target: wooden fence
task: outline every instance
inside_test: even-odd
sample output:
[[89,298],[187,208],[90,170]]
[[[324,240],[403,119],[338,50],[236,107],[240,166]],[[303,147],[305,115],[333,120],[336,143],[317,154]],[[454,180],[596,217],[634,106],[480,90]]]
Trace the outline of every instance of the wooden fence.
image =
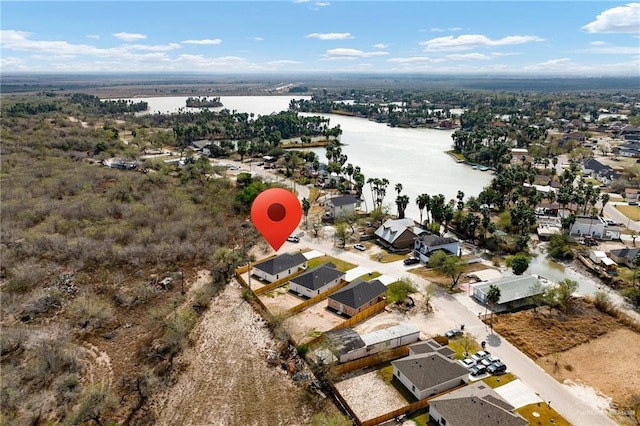
[[[412,403],[400,408],[390,412],[386,413],[375,418],[364,421],[355,420],[361,426],[374,426],[405,414],[408,414],[413,412],[424,408],[428,406],[431,399],[432,400],[440,395],[435,395],[432,397],[426,398],[422,400]],[[451,392],[467,385],[463,384],[448,390],[442,394]]]
[[297,271],[290,275],[282,279],[275,281],[272,283],[265,285],[254,290],[256,295],[260,295],[272,290],[273,290],[282,286],[288,282],[292,279],[307,271],[303,269]]
[[405,345],[378,353],[362,358],[347,362],[343,364],[339,364],[334,367],[334,371],[339,375],[346,374],[346,373],[393,360],[409,355],[409,348]]
[[317,303],[325,299],[325,298],[349,284],[350,283],[346,281],[342,280],[337,285],[324,292],[309,299],[289,309],[288,314],[294,315],[300,312],[309,306]]

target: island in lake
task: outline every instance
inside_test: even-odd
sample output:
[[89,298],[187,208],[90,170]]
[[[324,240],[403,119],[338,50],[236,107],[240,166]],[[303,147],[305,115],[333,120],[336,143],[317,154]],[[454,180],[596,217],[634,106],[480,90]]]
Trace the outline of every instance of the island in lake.
[[205,96],[201,98],[199,97],[190,97],[186,99],[186,107],[197,108],[220,107],[224,105],[220,102],[220,97],[215,97],[209,98]]

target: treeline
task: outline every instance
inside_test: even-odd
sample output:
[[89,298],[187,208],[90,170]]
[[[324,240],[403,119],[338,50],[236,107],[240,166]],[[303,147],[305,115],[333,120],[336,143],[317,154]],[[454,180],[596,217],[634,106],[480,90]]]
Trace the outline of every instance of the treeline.
[[198,108],[213,107],[219,107],[223,106],[222,102],[220,101],[220,97],[215,97],[209,98],[205,96],[201,98],[199,97],[188,97],[186,100],[186,107]]
[[70,95],[71,102],[78,104],[86,110],[99,114],[119,114],[140,112],[148,110],[148,103],[144,101],[136,102],[129,100],[106,100],[102,101],[98,96],[79,93]]

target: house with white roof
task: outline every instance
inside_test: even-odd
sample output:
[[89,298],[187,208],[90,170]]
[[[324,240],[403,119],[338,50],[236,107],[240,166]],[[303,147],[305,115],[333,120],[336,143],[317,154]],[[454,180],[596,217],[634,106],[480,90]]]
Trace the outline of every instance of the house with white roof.
[[545,287],[551,285],[551,282],[536,275],[526,275],[524,274],[505,277],[498,280],[471,284],[473,297],[484,304],[490,304],[487,297],[490,287],[493,285],[500,289],[500,298],[496,304],[492,305],[492,309],[496,312],[507,311],[523,307],[528,306],[532,303],[532,297],[544,293]]

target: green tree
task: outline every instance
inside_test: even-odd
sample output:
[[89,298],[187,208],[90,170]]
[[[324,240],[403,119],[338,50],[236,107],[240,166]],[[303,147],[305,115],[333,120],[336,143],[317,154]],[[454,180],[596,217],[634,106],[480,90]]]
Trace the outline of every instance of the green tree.
[[451,284],[450,289],[452,290],[457,284],[460,278],[466,269],[466,262],[458,256],[447,256],[443,263],[437,268],[439,271],[451,279]]
[[416,292],[416,289],[413,283],[407,278],[404,278],[399,280],[388,285],[386,289],[386,300],[388,304],[395,303],[400,303],[404,301],[409,295]]
[[500,288],[492,284],[490,286],[486,296],[487,300],[492,308],[491,311],[491,317],[490,322],[491,328],[493,331],[493,317],[495,305],[498,303],[501,297],[501,292]]
[[[423,225],[423,210],[429,205],[430,201],[430,195],[425,193],[419,195],[416,199],[416,203],[419,209],[420,213],[420,225]],[[427,219],[428,221],[428,216]]]
[[531,258],[524,254],[519,254],[511,257],[511,266],[512,270],[515,275],[522,275],[526,271],[530,264]]
[[569,279],[564,279],[557,284],[555,295],[556,301],[561,310],[565,312],[569,311],[571,308],[573,300],[573,294],[578,290],[579,284],[577,281]]
[[348,233],[347,224],[344,222],[340,222],[336,224],[336,230],[335,235],[337,239],[341,244],[343,248],[346,246],[346,242],[348,237]]
[[409,197],[406,195],[399,195],[396,199],[396,203],[398,211],[398,219],[404,219],[405,217],[405,212],[406,208],[409,203]]

